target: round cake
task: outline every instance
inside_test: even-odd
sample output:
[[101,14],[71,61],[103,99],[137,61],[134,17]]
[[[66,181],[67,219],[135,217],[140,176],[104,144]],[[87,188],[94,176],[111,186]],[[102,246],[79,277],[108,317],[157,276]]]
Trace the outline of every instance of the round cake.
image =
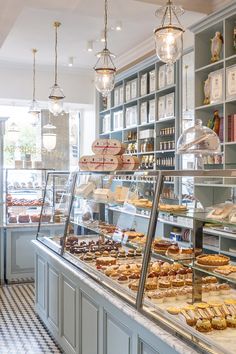
[[230,260],[230,258],[224,255],[218,254],[211,254],[211,255],[204,254],[196,257],[198,264],[208,266],[219,266],[228,265]]

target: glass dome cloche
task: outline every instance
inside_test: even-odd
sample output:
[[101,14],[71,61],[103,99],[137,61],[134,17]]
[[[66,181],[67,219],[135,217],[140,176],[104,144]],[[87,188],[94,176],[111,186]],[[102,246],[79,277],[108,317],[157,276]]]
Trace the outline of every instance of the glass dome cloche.
[[206,155],[221,154],[220,145],[220,141],[218,135],[211,129],[206,126],[202,126],[202,122],[199,118],[195,123],[195,125],[185,130],[180,136],[177,143],[177,154],[193,154],[197,155],[202,156]]

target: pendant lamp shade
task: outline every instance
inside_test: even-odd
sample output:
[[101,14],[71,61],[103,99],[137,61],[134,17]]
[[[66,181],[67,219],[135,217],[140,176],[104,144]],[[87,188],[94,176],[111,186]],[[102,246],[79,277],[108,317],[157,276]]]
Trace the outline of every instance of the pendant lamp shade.
[[95,72],[95,86],[98,91],[105,97],[107,97],[109,93],[113,90],[115,83],[115,81],[116,69],[112,59],[115,56],[108,50],[107,45],[107,12],[108,14],[107,7],[107,0],[105,0],[104,5],[105,3],[104,16],[104,40],[105,46],[103,50],[97,54],[98,59],[96,64],[94,68]]
[[181,25],[179,21],[178,16],[183,15],[184,11],[181,7],[173,5],[172,1],[168,0],[167,4],[163,7],[156,11],[156,15],[160,17],[162,16],[162,25],[155,29],[154,34],[156,50],[157,57],[163,62],[167,64],[172,64],[176,62],[182,55],[183,49],[183,36],[184,30]]

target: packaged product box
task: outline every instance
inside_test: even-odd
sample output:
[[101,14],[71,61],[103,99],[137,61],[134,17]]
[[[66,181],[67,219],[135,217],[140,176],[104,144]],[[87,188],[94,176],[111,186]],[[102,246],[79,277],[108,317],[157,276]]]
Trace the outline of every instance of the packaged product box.
[[147,93],[148,85],[147,87],[148,76],[146,72],[145,75],[144,73],[141,77],[140,84],[140,92],[141,96],[146,95]]
[[147,122],[147,102],[142,102],[140,108],[140,124],[146,124]]
[[156,74],[155,69],[149,72],[149,91],[150,93],[155,91],[156,89]]

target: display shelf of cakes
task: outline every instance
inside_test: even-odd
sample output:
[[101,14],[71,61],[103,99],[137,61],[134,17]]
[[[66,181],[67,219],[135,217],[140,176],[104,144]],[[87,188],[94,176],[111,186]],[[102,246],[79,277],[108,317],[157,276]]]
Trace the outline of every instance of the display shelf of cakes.
[[[5,174],[5,224],[13,226],[15,224],[23,226],[24,225],[35,224],[39,222],[40,212],[43,202],[43,193],[45,186],[47,170],[45,169],[6,169]],[[51,216],[44,214],[41,222],[49,222]]]

